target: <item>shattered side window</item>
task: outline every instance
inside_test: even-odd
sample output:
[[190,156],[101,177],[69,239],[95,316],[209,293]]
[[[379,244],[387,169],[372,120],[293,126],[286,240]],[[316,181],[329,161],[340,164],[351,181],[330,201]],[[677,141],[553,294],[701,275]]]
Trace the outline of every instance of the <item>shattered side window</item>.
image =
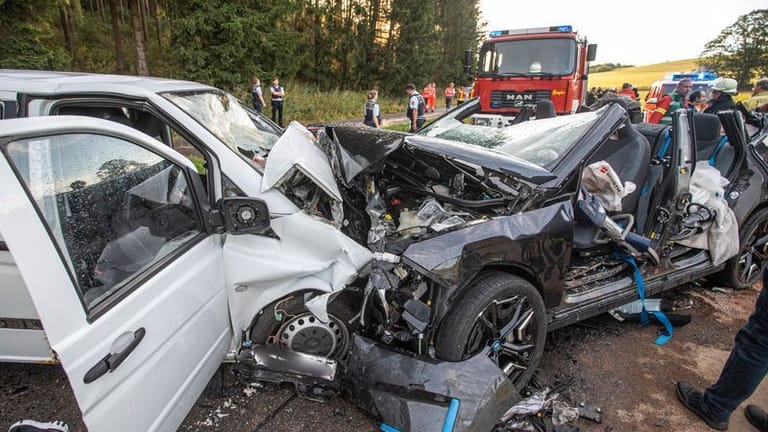
[[183,169],[161,156],[135,144],[118,138],[91,134],[66,134],[40,138],[11,141],[6,147],[10,160],[24,182],[51,234],[65,263],[74,277],[79,294],[87,310],[91,311],[156,263],[190,241],[203,231],[189,185]]
[[[206,91],[167,93],[162,95],[187,113],[239,155],[250,161],[263,160],[280,136],[280,131],[257,115],[250,113],[234,96],[218,91]],[[262,166],[255,162],[254,167]]]

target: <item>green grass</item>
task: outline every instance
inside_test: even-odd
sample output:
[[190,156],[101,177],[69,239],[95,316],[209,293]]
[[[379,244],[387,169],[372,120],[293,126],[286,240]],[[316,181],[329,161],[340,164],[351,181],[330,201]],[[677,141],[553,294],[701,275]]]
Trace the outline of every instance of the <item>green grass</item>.
[[[363,107],[367,99],[366,91],[355,91],[343,90],[323,91],[315,86],[296,83],[283,84],[286,92],[284,107],[284,125],[293,120],[297,120],[305,125],[318,122],[329,122],[363,118]],[[404,91],[402,97],[392,97],[379,94],[379,103],[383,115],[401,112],[405,112],[406,95]],[[250,91],[243,88],[233,92],[240,100],[250,105],[251,101]],[[264,113],[269,117],[271,113],[268,96],[266,93],[264,97],[267,104],[264,109]],[[268,86],[263,85],[264,90],[268,93]]]

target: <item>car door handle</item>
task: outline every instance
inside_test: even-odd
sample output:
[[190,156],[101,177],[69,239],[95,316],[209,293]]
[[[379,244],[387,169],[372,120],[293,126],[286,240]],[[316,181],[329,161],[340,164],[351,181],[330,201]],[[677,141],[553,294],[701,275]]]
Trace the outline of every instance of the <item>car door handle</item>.
[[114,371],[128,356],[138,345],[146,334],[146,330],[142,327],[135,331],[133,340],[122,350],[116,353],[112,353],[108,354],[103,358],[86,373],[84,377],[84,383],[91,383],[108,372]]

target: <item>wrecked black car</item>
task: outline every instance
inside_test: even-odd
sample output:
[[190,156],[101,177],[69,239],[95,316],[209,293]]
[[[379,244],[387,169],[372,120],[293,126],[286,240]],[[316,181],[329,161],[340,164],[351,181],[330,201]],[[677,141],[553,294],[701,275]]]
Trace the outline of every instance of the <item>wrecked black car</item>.
[[[43,323],[45,341],[65,368],[88,426],[96,430],[120,423],[141,430],[172,430],[189,406],[222,360],[234,362],[244,379],[294,383],[302,396],[320,400],[340,390],[397,430],[490,430],[516,401],[541,359],[547,332],[636,300],[641,294],[652,295],[693,279],[716,274],[740,289],[757,280],[768,240],[765,119],[752,113],[726,112],[713,116],[676,112],[673,127],[633,124],[623,107],[613,104],[591,112],[525,122],[499,129],[466,125],[454,110],[416,135],[355,127],[325,127],[314,136],[298,123],[270,134],[267,149],[247,137],[257,133],[246,109],[216,89],[185,82],[146,80],[143,88],[123,77],[102,77],[104,89],[68,101],[76,90],[59,88],[61,80],[80,78],[58,76],[18,100],[51,115],[87,104],[121,114],[128,126],[86,117],[5,120],[0,163],[6,214],[0,220],[0,234],[21,274],[10,295],[27,299]],[[190,145],[181,147],[168,127],[159,127],[159,142],[141,128],[145,113],[171,122]],[[145,424],[119,409],[126,399],[139,401]],[[202,155],[195,159],[182,156],[191,146]],[[134,90],[129,105],[116,95]],[[473,101],[458,110],[473,110]],[[44,261],[47,273],[36,271]]]

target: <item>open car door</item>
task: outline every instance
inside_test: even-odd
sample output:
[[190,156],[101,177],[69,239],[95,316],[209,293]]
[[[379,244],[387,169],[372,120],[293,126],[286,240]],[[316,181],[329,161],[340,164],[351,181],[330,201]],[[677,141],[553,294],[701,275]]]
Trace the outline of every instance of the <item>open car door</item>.
[[193,165],[181,155],[136,130],[111,122],[85,117],[51,117],[42,122],[37,118],[4,120],[0,140],[0,198],[0,232],[18,266],[51,345],[68,376],[89,431],[175,431],[226,354],[231,338],[222,260],[221,234],[211,234],[204,221],[205,192]]

